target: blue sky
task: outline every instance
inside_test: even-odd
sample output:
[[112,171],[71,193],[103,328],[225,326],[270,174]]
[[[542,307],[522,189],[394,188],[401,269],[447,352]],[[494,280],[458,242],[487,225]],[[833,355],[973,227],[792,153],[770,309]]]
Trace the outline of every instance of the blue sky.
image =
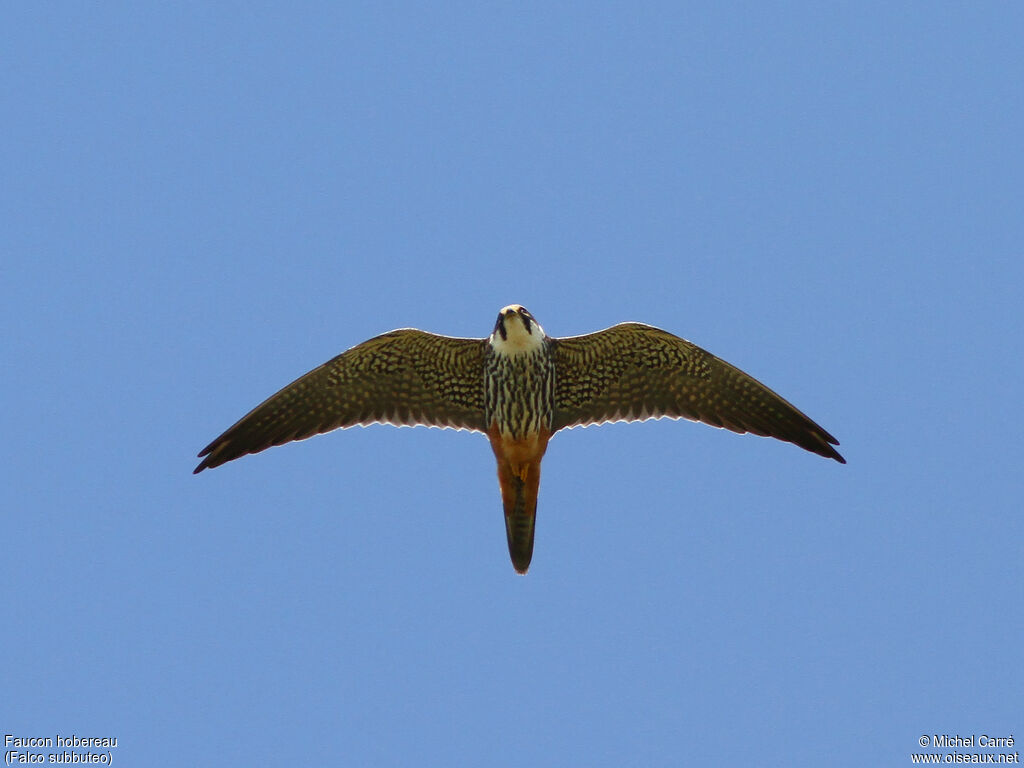
[[[1023,263],[1024,10],[1010,3],[695,4],[112,3],[21,3],[3,10],[0,316],[3,321],[4,632],[0,636],[0,726],[6,734],[118,736],[120,765],[833,765],[907,765],[922,734],[1023,734],[1024,522],[1020,511]],[[781,443],[675,421],[560,432],[544,460],[534,564],[524,579],[509,564],[492,454],[480,434],[380,426],[337,432],[192,475],[197,451],[263,398],[346,347],[404,325],[460,336],[486,336],[500,306],[525,304],[554,337],[639,319],[685,336],[763,380],[841,439],[845,467]]]

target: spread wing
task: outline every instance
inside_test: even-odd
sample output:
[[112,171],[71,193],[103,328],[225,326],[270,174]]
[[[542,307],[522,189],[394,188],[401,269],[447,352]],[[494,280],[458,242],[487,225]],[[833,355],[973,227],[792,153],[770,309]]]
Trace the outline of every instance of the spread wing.
[[198,454],[204,458],[194,472],[281,444],[344,427],[382,422],[400,425],[419,425],[485,431],[483,369],[486,340],[444,337],[414,329],[401,329],[378,336],[354,347],[299,378],[255,408]]
[[740,433],[748,432],[791,442],[809,451],[845,464],[843,457],[831,446],[840,444],[829,433],[773,391],[745,373],[690,342],[659,329],[638,323],[624,323],[590,335],[553,339],[556,368],[556,386],[553,430],[612,421],[634,421],[665,417],[689,419]]

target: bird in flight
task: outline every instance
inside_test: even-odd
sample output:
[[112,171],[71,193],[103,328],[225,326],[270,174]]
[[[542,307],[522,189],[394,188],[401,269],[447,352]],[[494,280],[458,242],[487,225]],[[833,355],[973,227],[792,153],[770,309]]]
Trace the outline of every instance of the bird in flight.
[[640,421],[662,417],[692,420],[737,432],[777,438],[843,464],[835,438],[783,398],[744,372],[686,340],[652,326],[630,321],[584,336],[549,338],[530,312],[518,304],[503,308],[488,339],[446,337],[415,329],[397,329],[361,343],[307,373],[260,404],[201,451],[195,473],[268,448],[337,429],[379,422],[469,430],[486,434],[496,459],[510,556],[516,572],[526,573],[532,558],[541,461],[552,435],[562,429],[618,421]]

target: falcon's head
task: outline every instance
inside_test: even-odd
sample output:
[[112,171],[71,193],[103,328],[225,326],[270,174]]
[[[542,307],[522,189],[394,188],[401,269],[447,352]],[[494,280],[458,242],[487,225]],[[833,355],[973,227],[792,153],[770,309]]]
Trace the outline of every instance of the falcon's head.
[[493,331],[490,338],[490,343],[498,353],[514,353],[533,350],[541,346],[545,335],[543,329],[537,322],[529,311],[520,305],[510,305],[505,307],[500,311]]

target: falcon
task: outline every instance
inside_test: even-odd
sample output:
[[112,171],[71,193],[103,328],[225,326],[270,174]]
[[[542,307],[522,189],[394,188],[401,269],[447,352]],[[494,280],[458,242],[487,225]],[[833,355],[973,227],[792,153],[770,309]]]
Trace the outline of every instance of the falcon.
[[583,336],[550,338],[529,311],[518,304],[503,308],[488,339],[447,337],[409,328],[391,331],[359,344],[307,373],[260,404],[201,451],[195,473],[268,448],[341,428],[381,422],[402,426],[421,425],[485,433],[496,459],[510,556],[516,572],[526,573],[532,558],[541,463],[551,436],[562,429],[619,421],[640,421],[659,418],[686,419],[737,432],[773,437],[844,464],[834,437],[779,395],[744,372],[690,342],[658,328],[633,321]]

